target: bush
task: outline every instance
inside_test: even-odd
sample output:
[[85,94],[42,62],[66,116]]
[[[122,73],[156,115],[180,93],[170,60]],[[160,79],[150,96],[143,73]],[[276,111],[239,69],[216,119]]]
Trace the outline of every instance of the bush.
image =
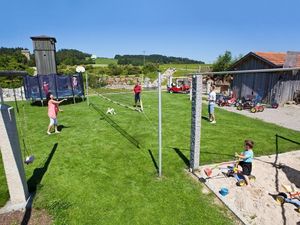
[[75,49],[62,49],[56,52],[56,60],[58,65],[62,64],[69,65],[90,64],[94,64],[96,62],[90,58],[91,56],[91,54],[85,53]]
[[122,67],[118,66],[114,64],[109,64],[108,66],[109,72],[108,70],[109,74],[110,75],[117,76],[122,74],[123,70]]
[[159,67],[157,64],[149,63],[143,67],[143,73],[145,74],[154,72],[158,71]]

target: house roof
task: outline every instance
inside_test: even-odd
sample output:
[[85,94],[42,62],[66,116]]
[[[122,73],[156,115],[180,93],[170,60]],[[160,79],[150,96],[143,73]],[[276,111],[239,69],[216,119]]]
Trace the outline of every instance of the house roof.
[[297,61],[295,67],[300,67],[300,54],[298,54],[297,57]]
[[284,65],[286,59],[287,53],[283,53],[267,52],[256,52],[253,54],[255,54],[274,64],[278,66],[283,66],[283,63]]

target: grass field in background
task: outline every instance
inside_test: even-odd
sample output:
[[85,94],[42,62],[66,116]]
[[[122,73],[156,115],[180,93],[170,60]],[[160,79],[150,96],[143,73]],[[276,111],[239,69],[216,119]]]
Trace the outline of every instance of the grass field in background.
[[[206,195],[201,192],[202,185],[188,177],[183,169],[188,168],[190,133],[190,102],[188,96],[164,93],[162,97],[163,103],[163,176],[161,180],[157,178],[158,153],[157,148],[157,93],[143,93],[144,113],[139,113],[113,104],[99,97],[91,97],[90,101],[100,108],[105,113],[108,107],[114,107],[117,115],[100,116],[93,108],[87,106],[86,102],[60,106],[65,111],[59,114],[59,123],[64,125],[61,134],[46,135],[46,130],[48,123],[47,108],[34,106],[26,105],[26,115],[28,119],[28,128],[26,142],[36,157],[36,161],[29,166],[25,166],[27,179],[31,190],[38,189],[34,202],[34,208],[44,208],[53,216],[55,224],[197,224],[201,223],[210,224],[229,224],[233,223],[225,208],[214,204],[213,194]],[[294,140],[299,139],[300,133],[258,120],[252,119],[216,108],[217,124],[213,125],[202,119],[202,132],[201,163],[219,162],[233,159],[234,152],[242,150],[244,139],[251,138],[256,144],[254,150],[255,155],[275,154],[275,133]],[[130,92],[120,94],[104,94],[109,98],[128,105],[133,105],[133,96]],[[3,167],[0,166],[0,201],[2,205],[8,198],[7,186],[3,185],[4,179]],[[284,152],[295,149],[300,146],[280,140],[279,151]],[[207,117],[205,104],[202,116]]]
[[162,64],[161,66],[160,64],[160,69],[163,73],[166,69],[171,68],[175,68],[176,70],[176,72],[174,74],[175,77],[185,76],[189,74],[191,74],[195,72],[199,71],[199,68],[202,72],[204,70],[206,71],[210,66],[211,68],[211,64]]
[[112,64],[117,64],[117,60],[112,58],[98,57],[97,59],[96,57],[95,64],[100,64],[104,65],[107,64],[105,65]]

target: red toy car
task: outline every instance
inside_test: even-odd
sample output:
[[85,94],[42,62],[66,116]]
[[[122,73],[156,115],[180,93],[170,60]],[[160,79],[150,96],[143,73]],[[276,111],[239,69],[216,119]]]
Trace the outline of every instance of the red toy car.
[[222,107],[225,106],[235,106],[236,104],[236,98],[233,97],[229,99],[223,98],[218,101],[217,104]]
[[173,83],[171,87],[168,87],[168,92],[171,93],[189,93],[190,90],[190,86],[186,84],[182,84],[181,86],[177,86],[174,84]]
[[249,109],[251,113],[262,112],[264,111],[264,106],[259,104],[256,104],[252,101],[245,101],[247,102],[239,103],[238,102],[237,109],[238,110]]

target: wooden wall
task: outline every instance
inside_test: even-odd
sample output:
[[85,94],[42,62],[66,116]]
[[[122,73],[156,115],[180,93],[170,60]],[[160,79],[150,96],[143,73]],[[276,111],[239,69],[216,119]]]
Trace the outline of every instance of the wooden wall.
[[[243,97],[247,97],[249,95],[258,95],[262,97],[262,102],[271,104],[274,98],[279,104],[283,104],[289,100],[293,100],[293,96],[296,90],[300,90],[300,73],[294,74],[291,72],[275,72],[270,73],[263,73],[241,74],[234,75],[234,78],[232,84],[232,88],[239,98]],[[265,69],[276,68],[252,56],[249,57],[249,58],[233,69],[238,70]]]
[[55,42],[50,39],[35,39],[37,40],[33,40],[33,45],[37,70],[37,73],[41,75],[56,74],[57,74],[56,58],[55,53]]

